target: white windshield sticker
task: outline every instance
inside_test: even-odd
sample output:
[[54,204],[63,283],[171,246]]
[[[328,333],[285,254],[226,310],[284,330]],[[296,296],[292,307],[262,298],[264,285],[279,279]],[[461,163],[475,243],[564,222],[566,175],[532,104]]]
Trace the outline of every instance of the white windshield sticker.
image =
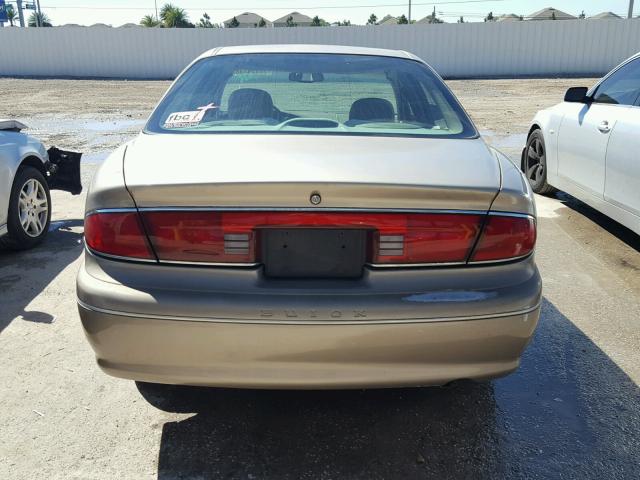
[[199,125],[203,119],[206,112],[209,110],[219,108],[212,103],[201,107],[194,111],[176,112],[170,114],[162,127],[169,129],[174,128],[180,128],[193,127]]

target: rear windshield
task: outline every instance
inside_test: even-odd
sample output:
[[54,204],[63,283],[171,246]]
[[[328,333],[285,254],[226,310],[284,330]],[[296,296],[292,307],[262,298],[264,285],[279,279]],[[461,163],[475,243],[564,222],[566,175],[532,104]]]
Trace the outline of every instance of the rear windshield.
[[429,68],[417,61],[389,57],[334,54],[269,54],[215,55],[198,61],[179,78],[153,113],[146,127],[147,132],[185,134],[210,133],[311,133],[349,135],[388,135],[468,138],[477,136],[475,128],[452,94]]

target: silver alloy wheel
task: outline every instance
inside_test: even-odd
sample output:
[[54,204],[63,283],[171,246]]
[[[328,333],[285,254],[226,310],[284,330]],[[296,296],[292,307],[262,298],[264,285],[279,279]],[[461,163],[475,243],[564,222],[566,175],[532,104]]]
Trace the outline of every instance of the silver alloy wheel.
[[544,177],[546,160],[545,157],[544,147],[541,140],[538,138],[534,138],[527,150],[527,160],[526,171],[528,179],[535,184],[539,184]]
[[20,190],[19,199],[18,211],[20,223],[25,233],[31,237],[38,237],[42,234],[47,223],[49,208],[46,192],[44,186],[36,179],[32,178],[27,180]]

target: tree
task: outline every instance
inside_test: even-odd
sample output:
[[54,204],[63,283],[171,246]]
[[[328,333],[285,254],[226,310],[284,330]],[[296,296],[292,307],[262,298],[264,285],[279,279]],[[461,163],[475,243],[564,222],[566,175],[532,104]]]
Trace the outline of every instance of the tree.
[[329,24],[325,20],[316,15],[316,16],[312,19],[311,26],[318,27],[326,26]]
[[236,17],[234,16],[225,26],[228,28],[237,28],[240,24]]
[[205,12],[202,17],[199,21],[197,25],[197,27],[204,28],[215,28],[215,26],[210,20],[210,16]]
[[296,27],[297,25],[294,21],[292,16],[289,16],[286,21],[286,26],[289,27]]
[[267,26],[266,22],[264,18],[261,18],[259,23],[258,24],[258,28],[263,28]]
[[458,23],[465,23],[463,15],[462,17],[461,15],[457,22]]
[[578,17],[580,19],[585,19],[586,17],[584,10],[582,10],[582,11]]
[[140,22],[139,22],[141,26],[148,27],[148,28],[157,27],[161,25],[161,22],[155,16],[149,15],[145,15],[141,20]]
[[378,19],[376,15],[372,13],[369,18],[367,22],[367,25],[377,25]]
[[484,22],[492,22],[496,20],[492,12],[489,12],[487,16],[484,18]]
[[169,28],[194,28],[193,24],[189,22],[188,15],[185,10],[169,3],[161,7],[160,16],[164,27]]
[[52,27],[51,21],[47,15],[43,13],[32,12],[28,19],[28,27],[37,27],[39,26],[44,27]]
[[556,11],[552,12],[551,19],[552,20],[557,20],[555,12]]
[[17,17],[17,13],[12,5],[7,5],[6,8],[6,12],[7,18],[10,23],[11,26],[14,26],[14,22],[16,21]]
[[336,27],[337,26],[351,26],[351,24],[350,20],[346,20],[346,19],[341,21],[335,22]]
[[403,14],[398,18],[397,23],[398,24],[407,24],[409,23],[407,17]]

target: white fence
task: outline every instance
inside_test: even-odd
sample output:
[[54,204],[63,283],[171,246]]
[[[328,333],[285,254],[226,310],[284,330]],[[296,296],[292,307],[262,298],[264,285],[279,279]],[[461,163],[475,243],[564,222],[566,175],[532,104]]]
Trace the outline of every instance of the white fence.
[[172,78],[197,55],[215,46],[282,43],[341,44],[408,50],[427,60],[443,77],[477,77],[550,76],[603,74],[624,59],[640,50],[640,20],[533,21],[515,22],[384,26],[239,29],[173,29],[74,27],[42,28],[0,28],[0,76],[88,77],[161,79]]

